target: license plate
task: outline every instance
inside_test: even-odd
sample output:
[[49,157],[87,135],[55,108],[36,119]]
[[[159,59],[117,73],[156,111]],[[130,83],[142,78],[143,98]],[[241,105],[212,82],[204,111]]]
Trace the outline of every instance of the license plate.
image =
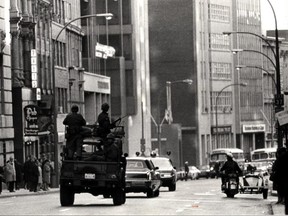
[[232,189],[236,189],[236,185],[231,185],[230,188]]
[[95,174],[89,173],[85,173],[85,179],[95,179]]

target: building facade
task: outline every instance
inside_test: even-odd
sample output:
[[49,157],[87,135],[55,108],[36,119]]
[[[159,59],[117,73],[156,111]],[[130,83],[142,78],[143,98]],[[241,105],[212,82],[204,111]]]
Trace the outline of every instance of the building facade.
[[[160,108],[157,108],[157,96],[163,86],[161,82],[185,79],[189,78],[193,80],[192,88],[188,89],[182,86],[172,90],[173,122],[181,124],[182,138],[182,162],[187,161],[192,164],[203,164],[209,162],[209,155],[212,149],[223,147],[235,147],[242,148],[248,157],[251,149],[265,147],[265,125],[264,118],[260,110],[263,110],[263,79],[261,70],[253,68],[244,68],[239,71],[234,68],[238,65],[258,65],[262,58],[254,52],[243,52],[233,56],[232,49],[252,49],[260,52],[262,48],[262,41],[258,38],[251,35],[241,34],[235,32],[250,32],[261,35],[260,1],[235,0],[231,1],[224,0],[170,1],[149,1],[149,18],[151,93],[152,115],[163,114],[166,106],[164,102],[159,102]],[[234,32],[228,36],[222,32]],[[151,137],[156,137],[155,132]],[[153,80],[157,82],[154,86]]]
[[12,84],[11,61],[11,56],[10,41],[11,43],[9,32],[10,27],[9,24],[9,6],[10,6],[8,1],[1,1],[0,4],[0,166],[4,166],[11,155],[13,157],[15,148],[14,143],[13,113],[12,110]]

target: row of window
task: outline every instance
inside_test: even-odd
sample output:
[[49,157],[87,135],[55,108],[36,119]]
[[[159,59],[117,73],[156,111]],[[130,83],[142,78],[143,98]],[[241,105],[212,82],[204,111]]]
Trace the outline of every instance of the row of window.
[[214,21],[226,22],[230,22],[230,7],[228,6],[213,4],[208,4],[208,14],[209,20]]

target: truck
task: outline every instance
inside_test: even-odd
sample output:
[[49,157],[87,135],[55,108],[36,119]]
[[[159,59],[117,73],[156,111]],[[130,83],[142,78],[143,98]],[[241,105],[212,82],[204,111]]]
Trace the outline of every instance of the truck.
[[123,126],[116,126],[111,132],[115,138],[114,142],[116,143],[119,149],[119,156],[116,161],[109,161],[105,160],[105,155],[96,155],[101,147],[103,148],[103,139],[93,135],[93,127],[91,127],[91,136],[85,137],[83,141],[82,160],[67,159],[65,149],[61,154],[62,158],[62,162],[60,174],[60,200],[61,206],[70,206],[74,204],[75,194],[85,193],[89,193],[94,196],[103,195],[104,198],[113,198],[113,205],[120,205],[124,204],[126,200],[125,185],[126,157],[127,155],[123,155],[122,146],[122,139],[125,134]]

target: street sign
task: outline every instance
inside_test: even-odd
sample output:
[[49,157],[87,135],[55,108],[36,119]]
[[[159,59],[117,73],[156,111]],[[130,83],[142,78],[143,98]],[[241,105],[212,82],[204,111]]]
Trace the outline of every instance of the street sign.
[[275,94],[274,97],[275,102],[274,100],[275,107],[276,106],[283,106],[284,104],[284,95],[282,94],[279,95]]
[[115,55],[115,51],[114,47],[105,45],[98,43],[97,43],[95,47],[95,56],[98,57],[102,58],[107,59],[107,57],[113,57]]
[[286,110],[282,111],[281,111],[275,114],[275,115],[278,120],[280,126],[284,125],[288,123],[288,111]]

